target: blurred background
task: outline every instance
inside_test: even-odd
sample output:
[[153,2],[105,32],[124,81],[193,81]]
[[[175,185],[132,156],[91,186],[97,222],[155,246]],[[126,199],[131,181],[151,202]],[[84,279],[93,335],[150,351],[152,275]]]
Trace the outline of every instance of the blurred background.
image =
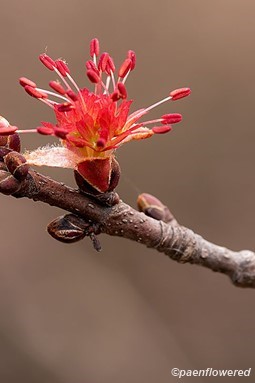
[[[236,250],[255,248],[254,227],[255,223],[254,206],[255,183],[254,168],[255,53],[254,48],[255,22],[255,3],[251,0],[182,1],[178,0],[137,1],[47,0],[2,0],[0,19],[1,59],[0,63],[1,107],[0,114],[21,128],[35,128],[42,121],[55,121],[52,112],[42,104],[28,97],[17,83],[20,76],[29,77],[43,87],[55,77],[41,65],[37,56],[46,50],[50,56],[66,58],[79,87],[89,86],[83,65],[89,56],[89,42],[94,37],[99,37],[102,51],[109,51],[119,65],[130,48],[137,52],[137,66],[127,82],[129,97],[134,99],[133,110],[146,106],[164,97],[174,88],[188,86],[192,88],[192,96],[177,102],[163,105],[150,113],[153,118],[169,112],[183,112],[184,120],[169,134],[126,145],[118,151],[117,156],[122,168],[122,178],[118,190],[122,199],[135,207],[137,195],[142,192],[154,194],[170,207],[178,221],[211,241]],[[101,383],[171,383],[179,380],[171,376],[171,368],[190,369],[222,368],[227,369],[246,369],[254,366],[254,290],[234,288],[227,277],[196,266],[177,264],[163,255],[127,240],[101,236],[103,251],[97,254],[88,239],[73,245],[64,245],[53,240],[45,230],[47,223],[64,212],[58,209],[24,199],[19,200],[1,195],[0,320],[0,381],[4,383],[82,383],[86,382]],[[74,185],[72,171],[43,168],[42,172],[69,185]],[[32,149],[49,141],[41,136],[23,136],[23,149]],[[216,378],[206,378],[206,382],[215,382]],[[181,380],[193,382],[195,378]],[[253,378],[242,378],[247,382]]]

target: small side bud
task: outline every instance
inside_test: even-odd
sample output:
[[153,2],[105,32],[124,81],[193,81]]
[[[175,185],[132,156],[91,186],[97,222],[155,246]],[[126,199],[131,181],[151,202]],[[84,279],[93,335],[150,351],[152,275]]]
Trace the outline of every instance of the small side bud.
[[13,134],[9,136],[8,137],[8,141],[7,146],[14,151],[19,152],[20,152],[21,148],[20,136],[16,133]]
[[0,193],[7,195],[11,195],[18,191],[20,189],[21,185],[20,181],[19,181],[7,172],[3,170],[0,170]]
[[57,218],[48,224],[47,229],[48,233],[55,239],[61,242],[66,243],[73,243],[79,241],[85,237],[86,233],[84,225],[84,221],[78,217],[72,214],[67,214]]
[[143,193],[139,195],[137,200],[138,210],[142,212],[148,216],[157,220],[162,220],[162,221],[167,223],[173,220],[174,218],[167,206],[166,206],[158,199],[152,195],[151,195],[147,193]]
[[9,171],[17,180],[21,181],[25,179],[27,175],[29,170],[29,166],[26,162],[26,160],[20,153],[14,152],[12,151],[4,157],[4,161]]

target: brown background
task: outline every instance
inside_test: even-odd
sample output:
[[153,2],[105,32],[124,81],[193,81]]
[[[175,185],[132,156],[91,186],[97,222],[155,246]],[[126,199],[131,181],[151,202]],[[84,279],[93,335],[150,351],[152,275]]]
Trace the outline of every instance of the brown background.
[[[254,51],[255,19],[255,4],[253,0],[195,0],[107,1],[1,0],[0,21],[0,55],[1,114],[22,128],[33,128],[43,120],[55,120],[49,109],[24,94],[16,81],[21,75],[29,77],[44,87],[53,76],[36,59],[47,47],[49,55],[66,58],[80,87],[89,85],[83,70],[90,39],[96,36],[100,39],[102,49],[110,52],[119,64],[129,48],[135,50],[138,58],[137,68],[128,81],[129,96],[135,99],[135,108],[141,108],[166,96],[169,90],[182,86],[191,86],[193,96],[176,103],[161,106],[150,115],[155,117],[168,112],[182,112],[185,120],[171,134],[127,145],[117,152],[123,173],[118,190],[123,200],[135,206],[137,194],[146,191],[156,195],[168,204],[180,222],[212,241],[234,249],[255,248],[254,229],[255,222],[254,207],[255,182],[254,167],[255,55]],[[0,382],[53,383],[120,383],[167,383],[180,381],[171,376],[171,368],[248,368],[254,366],[254,291],[234,288],[227,278],[195,266],[176,264],[162,255],[125,240],[102,236],[103,253],[94,252],[88,240],[69,246],[54,241],[45,231],[46,224],[62,212],[57,209],[29,201],[1,196],[0,311]],[[46,173],[73,186],[72,171],[42,169]],[[24,148],[32,148],[47,142],[40,136],[25,136],[23,142]],[[200,381],[214,382],[221,380],[207,378]],[[199,381],[196,377],[182,381]],[[249,377],[238,381],[249,382]]]

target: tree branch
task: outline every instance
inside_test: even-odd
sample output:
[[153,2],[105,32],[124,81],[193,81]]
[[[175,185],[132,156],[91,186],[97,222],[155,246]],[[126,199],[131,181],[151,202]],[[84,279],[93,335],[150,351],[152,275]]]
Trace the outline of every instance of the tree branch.
[[112,206],[101,205],[92,197],[83,194],[77,190],[68,187],[30,169],[25,179],[19,180],[19,186],[15,185],[17,191],[8,193],[6,184],[15,178],[11,175],[3,165],[0,171],[0,191],[6,194],[11,194],[17,198],[26,197],[35,201],[40,201],[63,209],[79,217],[86,222],[97,224],[97,234],[100,232],[133,240],[165,254],[179,263],[188,263],[200,265],[221,273],[228,275],[234,284],[241,287],[255,287],[255,253],[247,250],[236,252],[209,242],[189,229],[182,226],[172,217],[168,223],[150,217],[141,212],[137,211],[121,201]]

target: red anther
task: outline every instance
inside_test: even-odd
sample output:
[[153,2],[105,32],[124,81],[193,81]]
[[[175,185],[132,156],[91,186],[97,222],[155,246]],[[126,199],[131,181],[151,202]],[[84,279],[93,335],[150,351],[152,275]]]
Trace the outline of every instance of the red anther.
[[74,106],[72,104],[68,103],[65,103],[61,104],[57,106],[57,110],[60,112],[67,112],[72,110],[73,108],[74,110]]
[[182,119],[182,115],[178,113],[174,113],[170,114],[166,114],[161,116],[162,122],[162,124],[172,124],[180,122]]
[[66,94],[71,100],[75,102],[76,101],[78,100],[78,97],[74,91],[70,89],[70,90],[67,91]]
[[39,57],[40,60],[43,64],[44,65],[50,70],[53,71],[56,66],[55,61],[49,56],[45,53],[44,54],[40,54]]
[[114,61],[113,60],[111,56],[109,56],[108,59],[108,63],[107,64],[109,65],[107,65],[112,72],[114,72],[116,68],[115,67]]
[[99,75],[99,71],[96,65],[95,64],[92,60],[88,60],[86,63],[86,69],[89,70],[94,70],[92,71],[96,72],[97,75]]
[[152,128],[152,131],[156,134],[163,134],[168,132],[172,130],[172,127],[169,125],[166,125],[162,126],[156,126]]
[[99,70],[102,70],[102,72],[105,72],[107,64],[108,64],[109,56],[110,55],[106,52],[104,52],[100,57],[98,65]]
[[66,90],[64,88],[59,82],[55,81],[50,81],[49,83],[50,87],[58,93],[62,95],[65,95],[66,94]]
[[90,56],[93,57],[95,53],[96,56],[100,55],[99,54],[100,49],[99,44],[99,40],[96,38],[95,38],[91,40],[90,45]]
[[41,126],[37,128],[37,132],[40,134],[45,135],[50,135],[54,134],[54,132],[53,128],[42,126]]
[[170,98],[171,96],[173,101],[183,98],[187,96],[191,93],[191,89],[189,88],[180,88],[175,90],[174,89],[171,93],[170,91]]
[[124,78],[128,72],[130,69],[131,71],[132,61],[132,60],[128,58],[126,59],[125,59],[121,66],[119,70],[119,73],[118,74],[120,78]]
[[92,83],[98,83],[100,82],[100,78],[94,70],[88,70],[87,73],[87,75],[89,79]]
[[118,91],[116,89],[111,95],[112,100],[115,102],[119,100],[120,99],[120,95]]
[[28,85],[34,88],[36,87],[36,83],[34,83],[34,82],[30,80],[25,77],[21,77],[19,80],[20,85],[23,87],[26,87],[24,86]]
[[133,70],[135,68],[136,62],[136,55],[134,51],[130,50],[129,49],[127,57],[132,61],[132,64],[130,70]]
[[6,126],[0,125],[0,136],[8,136],[14,134],[18,128],[15,126],[10,126],[12,125]]
[[68,73],[69,74],[70,74],[70,70],[68,66],[63,60],[59,59],[55,61],[56,66],[58,70],[61,74],[62,76],[66,77]]
[[125,99],[127,98],[127,93],[126,88],[124,84],[120,82],[119,83],[118,81],[117,86],[119,93],[120,98]]
[[57,126],[54,130],[54,134],[57,138],[58,137],[62,139],[65,139],[67,135],[69,132],[69,131],[63,128],[58,128]]
[[32,87],[28,85],[27,84],[24,88],[27,93],[31,96],[38,99],[43,98],[48,98],[48,95],[47,94],[37,90],[37,89]]

